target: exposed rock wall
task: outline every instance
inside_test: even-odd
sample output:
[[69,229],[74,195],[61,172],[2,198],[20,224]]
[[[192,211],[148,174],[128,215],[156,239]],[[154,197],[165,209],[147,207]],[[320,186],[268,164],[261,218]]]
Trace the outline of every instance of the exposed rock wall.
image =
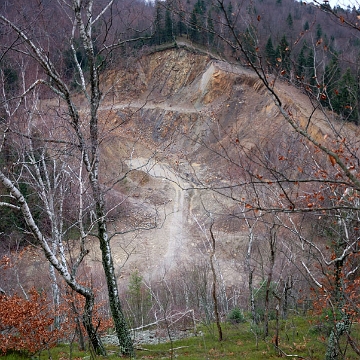
[[[107,104],[102,110],[111,124],[111,134],[108,142],[104,142],[103,154],[108,160],[104,172],[109,179],[132,170],[126,180],[114,185],[113,190],[126,197],[126,211],[120,207],[112,225],[114,230],[121,230],[127,234],[115,237],[112,244],[115,250],[115,259],[120,268],[129,252],[130,257],[125,266],[125,273],[129,274],[136,268],[151,278],[175,269],[179,263],[191,262],[208,256],[209,244],[207,230],[211,213],[219,214],[217,232],[219,244],[217,257],[224,273],[226,282],[243,281],[233,266],[233,261],[242,262],[248,233],[238,220],[230,215],[237,206],[226,191],[207,191],[206,187],[224,188],[242,180],[242,171],[237,164],[247,160],[245,155],[262,147],[276,160],[278,154],[288,146],[290,128],[285,122],[263,85],[256,76],[248,69],[182,48],[166,50],[141,57],[128,69],[108,74],[107,85],[115,85]],[[285,83],[277,82],[277,89],[288,109],[297,113],[299,119],[307,119],[309,102],[305,95]],[[313,132],[319,137],[323,136],[325,130],[315,126]],[[151,230],[143,230],[143,223],[156,227]],[[316,113],[312,116],[321,123],[321,114]],[[127,232],[131,227],[139,230]],[[294,137],[291,144],[297,144]]]

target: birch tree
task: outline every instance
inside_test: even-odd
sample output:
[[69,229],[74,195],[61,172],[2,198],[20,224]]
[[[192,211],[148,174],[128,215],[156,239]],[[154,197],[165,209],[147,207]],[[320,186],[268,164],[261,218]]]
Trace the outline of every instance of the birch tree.
[[[78,165],[79,193],[82,194],[85,175],[91,191],[91,201],[94,211],[91,228],[98,240],[102,256],[102,262],[107,284],[111,312],[122,353],[126,355],[133,355],[134,350],[120,301],[107,224],[106,201],[100,171],[102,160],[100,146],[102,139],[101,126],[99,122],[99,108],[106,94],[101,85],[100,71],[113,50],[133,39],[119,39],[118,34],[110,39],[111,15],[115,0],[99,3],[93,1],[67,0],[58,0],[57,5],[64,26],[63,37],[70,48],[70,56],[74,65],[76,85],[80,92],[80,96],[71,90],[71,83],[74,79],[68,80],[61,70],[62,56],[61,51],[52,53],[54,46],[46,40],[51,37],[48,18],[46,26],[40,27],[44,9],[40,6],[34,13],[28,13],[30,20],[38,19],[31,26],[22,19],[11,17],[11,12],[0,14],[0,22],[11,40],[3,54],[14,52],[21,54],[20,58],[29,59],[33,64],[35,76],[28,77],[27,84],[19,96],[19,103],[26,101],[26,96],[39,87],[46,89],[47,93],[58,100],[58,106],[54,107],[51,115],[56,117],[64,125],[62,129],[51,133],[49,139],[39,135],[44,143],[51,143],[71,148],[80,161]],[[56,184],[49,181],[45,159],[46,154],[41,151],[38,158],[34,158],[34,149],[29,149],[26,165],[28,174],[37,186],[40,197],[51,220],[51,231],[56,249],[50,247],[51,242],[37,225],[26,200],[13,180],[3,172],[0,173],[0,180],[17,204],[6,204],[20,210],[30,230],[40,244],[49,262],[73,289],[87,298],[84,323],[94,347],[98,353],[103,354],[104,350],[91,320],[91,313],[94,303],[94,294],[90,289],[79,284],[75,278],[76,269],[87,253],[85,242],[88,234],[83,227],[84,204],[81,197],[78,204],[79,228],[81,244],[79,254],[74,263],[73,268],[69,270],[61,239],[61,219],[54,219],[53,202],[54,198],[49,195]],[[56,183],[65,175],[63,162],[57,161],[52,163],[55,171],[57,166],[62,167],[61,171],[52,175]],[[3,141],[11,127],[11,120],[18,115],[14,112],[7,116],[7,127],[3,132]],[[78,56],[79,47],[83,48],[86,58],[86,69]],[[29,139],[32,145],[34,138],[34,134],[20,134]]]

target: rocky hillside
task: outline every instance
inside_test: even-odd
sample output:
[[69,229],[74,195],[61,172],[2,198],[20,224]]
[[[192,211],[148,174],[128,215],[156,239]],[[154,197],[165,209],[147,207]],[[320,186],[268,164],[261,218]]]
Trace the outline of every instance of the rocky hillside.
[[[113,71],[106,75],[106,85],[110,89],[106,104],[101,110],[104,126],[103,157],[107,160],[103,172],[109,185],[113,184],[109,194],[110,204],[114,207],[111,226],[116,233],[112,241],[116,265],[125,277],[137,269],[147,278],[152,279],[177,268],[178,264],[194,263],[208,257],[210,242],[208,230],[212,218],[216,213],[215,235],[217,239],[217,257],[225,279],[232,282],[236,273],[243,263],[244,247],[248,234],[237,218],[231,215],[238,205],[228,197],[227,186],[236,182],[241,183],[242,177],[239,166],[230,163],[241,162],[244,155],[260,147],[269,150],[276,158],[290,130],[285,123],[263,85],[249,69],[217,59],[209,54],[200,53],[183,46],[142,56],[125,69]],[[290,85],[278,81],[276,85],[289,110],[306,120],[311,108],[305,95]],[[320,137],[324,135],[323,130],[313,128],[313,133]],[[93,258],[99,256],[94,248]]]

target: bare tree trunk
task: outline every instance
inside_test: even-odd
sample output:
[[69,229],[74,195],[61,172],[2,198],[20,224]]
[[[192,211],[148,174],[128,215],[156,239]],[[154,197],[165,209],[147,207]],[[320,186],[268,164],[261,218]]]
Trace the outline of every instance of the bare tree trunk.
[[79,318],[79,314],[74,301],[71,301],[71,307],[75,316],[75,320],[74,318],[75,324],[75,335],[78,334],[79,342],[79,350],[84,351],[85,351],[85,341]]
[[360,357],[360,349],[355,341],[350,335],[348,331],[346,333],[348,341],[351,347],[358,356]]
[[276,236],[277,225],[275,224],[271,227],[270,232],[270,237],[269,241],[270,247],[270,259],[269,270],[266,283],[265,303],[264,310],[264,338],[268,336],[269,332],[269,327],[268,329],[269,321],[269,311],[270,297],[271,283],[273,274],[273,270],[275,261]]
[[254,270],[249,270],[249,278],[248,282],[249,290],[249,294],[250,308],[252,316],[252,321],[253,323],[257,323],[256,313],[255,308],[255,302],[253,284],[253,274]]
[[[350,328],[350,323],[349,318],[345,311],[344,306],[344,297],[343,270],[343,265],[344,261],[341,259],[334,262],[334,296],[333,311],[334,315],[333,326],[330,334],[328,339],[327,348],[325,356],[325,360],[332,360],[343,359],[345,354],[342,354],[340,344],[340,340],[341,336],[347,333]],[[343,251],[342,246],[336,241],[335,250],[335,254],[338,255]],[[341,318],[337,320],[337,318],[341,313]],[[336,314],[337,311],[340,314]]]
[[287,277],[287,278],[284,285],[284,297],[282,309],[282,314],[283,318],[287,319],[288,308],[289,296],[293,287],[293,280],[292,275],[291,275]]
[[275,298],[276,298],[278,303],[277,302],[276,309],[276,323],[275,336],[274,343],[277,350],[279,351],[279,320],[280,308],[281,298],[274,292],[273,294]]
[[212,272],[213,277],[212,294],[214,305],[215,319],[218,331],[218,337],[219,341],[223,341],[223,335],[222,331],[221,324],[218,307],[217,295],[216,288],[217,282],[216,271],[214,265],[214,261],[213,261],[215,254],[215,247],[216,243],[214,235],[212,230],[213,224],[213,222],[210,227],[210,233],[212,241],[212,248],[210,256],[210,264]]
[[58,311],[59,311],[60,301],[60,289],[58,284],[54,267],[50,264],[49,263],[49,268],[51,283],[53,301],[55,312],[54,326],[56,329],[60,328],[60,317]]
[[246,256],[245,259],[245,267],[248,274],[248,278],[249,298],[250,310],[252,315],[252,319],[253,323],[257,323],[255,308],[254,290],[253,287],[253,277],[254,269],[251,268],[251,258],[252,250],[254,239],[254,229],[255,223],[251,226],[250,223],[246,218],[244,215],[244,219],[249,229],[249,238]]
[[103,345],[100,337],[98,333],[97,332],[97,326],[95,329],[92,321],[92,317],[94,306],[94,295],[93,293],[89,293],[85,298],[86,300],[84,308],[83,323],[89,337],[90,342],[96,354],[102,355],[106,355],[106,351]]
[[[106,226],[106,218],[105,203],[99,178],[100,156],[98,112],[102,97],[98,72],[99,68],[94,47],[94,38],[92,30],[101,17],[112,5],[115,0],[109,0],[97,16],[93,17],[94,0],[85,1],[73,0],[68,3],[71,14],[70,19],[72,27],[72,33],[68,35],[77,73],[80,79],[79,85],[86,101],[89,117],[82,119],[69,88],[46,52],[39,46],[18,26],[4,16],[0,15],[0,20],[11,28],[25,43],[28,51],[43,69],[51,81],[36,80],[32,86],[34,87],[41,83],[46,84],[53,93],[64,101],[67,107],[69,128],[71,127],[77,140],[77,145],[82,157],[81,167],[85,167],[91,184],[93,203],[96,209],[96,222],[98,229],[98,237],[102,254],[103,266],[107,282],[109,300],[111,311],[120,345],[124,354],[133,355],[134,349],[124,316],[122,312],[110,246],[110,242]],[[90,320],[93,307],[93,299],[89,299],[90,293],[84,294],[88,302],[85,321],[87,330],[95,348],[102,352],[101,341],[96,339],[97,335]],[[76,54],[75,38],[77,32],[88,59],[88,73],[85,74]],[[110,45],[109,49],[114,48]]]
[[5,175],[4,173],[0,171],[0,181],[4,186],[16,200],[19,205],[19,209],[23,216],[25,221],[32,233],[39,243],[42,248],[47,259],[50,263],[58,272],[72,289],[84,297],[86,302],[84,309],[84,324],[92,344],[97,354],[102,355],[107,355],[101,341],[100,337],[93,325],[92,320],[94,301],[94,295],[91,289],[77,283],[72,274],[68,271],[65,261],[59,261],[53,253],[46,240],[34,220],[31,212],[25,199],[19,190]]
[[118,288],[115,273],[109,240],[108,241],[106,229],[102,229],[107,225],[103,223],[101,227],[99,224],[100,232],[100,246],[102,254],[102,261],[106,279],[108,291],[110,307],[111,312],[122,353],[129,356],[134,356],[134,349],[133,344],[128,327],[122,308],[119,296]]

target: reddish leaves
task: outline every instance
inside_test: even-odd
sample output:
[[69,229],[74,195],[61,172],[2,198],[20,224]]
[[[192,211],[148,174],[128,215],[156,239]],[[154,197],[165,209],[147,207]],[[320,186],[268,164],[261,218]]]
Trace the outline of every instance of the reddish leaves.
[[333,156],[329,155],[329,159],[333,167],[334,165],[335,167],[336,161],[336,160]]
[[41,295],[34,289],[30,291],[30,298],[27,300],[22,298],[17,295],[9,296],[4,295],[0,297],[0,350],[5,353],[9,350],[26,351],[33,353],[47,347],[51,347],[55,345],[59,335],[58,331],[52,330],[51,327],[54,321],[54,317],[50,310],[49,304],[46,296]]
[[[75,332],[76,323],[80,325],[82,332],[86,332],[82,327],[82,310],[84,307],[84,298],[75,292],[71,291],[63,297],[63,303],[57,312],[54,311],[53,304],[49,301],[44,293],[39,293],[34,289],[32,289],[28,300],[17,295],[9,296],[4,295],[0,296],[0,352],[6,353],[11,350],[28,352],[33,354],[41,350],[53,347],[59,340],[63,340]],[[113,325],[111,318],[101,313],[102,303],[95,305],[93,321],[99,332],[103,332]],[[61,314],[62,322],[59,329],[54,329],[54,319],[57,314]]]

